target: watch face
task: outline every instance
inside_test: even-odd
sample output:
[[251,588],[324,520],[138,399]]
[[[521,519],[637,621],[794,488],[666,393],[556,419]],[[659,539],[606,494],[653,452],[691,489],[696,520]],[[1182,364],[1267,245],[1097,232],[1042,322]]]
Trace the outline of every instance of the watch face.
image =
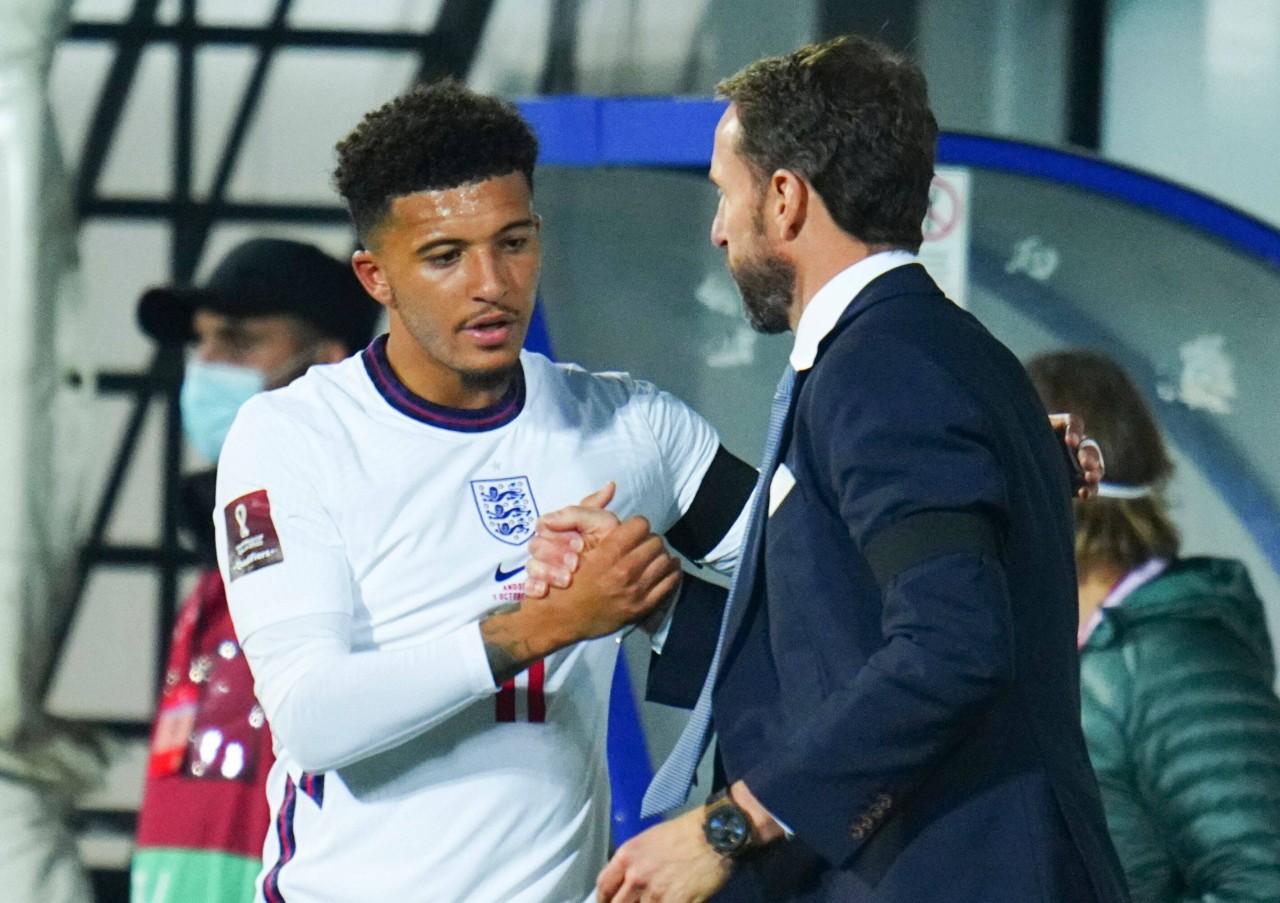
[[743,813],[734,806],[720,806],[708,814],[704,828],[705,835],[708,842],[716,851],[723,853],[734,853],[745,845],[749,836],[749,826]]

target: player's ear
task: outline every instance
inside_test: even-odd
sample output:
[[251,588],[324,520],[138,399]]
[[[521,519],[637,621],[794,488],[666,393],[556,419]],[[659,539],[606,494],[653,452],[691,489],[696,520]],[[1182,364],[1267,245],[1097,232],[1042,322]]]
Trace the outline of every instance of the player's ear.
[[375,254],[365,249],[360,249],[353,253],[351,260],[353,269],[357,277],[369,295],[384,306],[390,307],[393,300],[393,294],[384,272]]

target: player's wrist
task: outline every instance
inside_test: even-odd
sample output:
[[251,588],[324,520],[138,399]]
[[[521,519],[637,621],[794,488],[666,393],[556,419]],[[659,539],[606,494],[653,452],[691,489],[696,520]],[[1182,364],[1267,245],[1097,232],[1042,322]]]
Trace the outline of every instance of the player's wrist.
[[594,590],[584,582],[574,584],[566,588],[550,588],[546,597],[527,606],[531,633],[537,636],[545,654],[610,633],[613,629],[602,619],[600,611],[589,595]]
[[574,628],[572,620],[566,617],[568,613],[551,598],[558,591],[551,589],[548,599],[526,601],[520,612],[519,628],[525,636],[531,653],[541,658],[581,640]]
[[481,637],[495,683],[499,686],[544,657],[556,648],[545,635],[545,614],[538,612],[536,603],[517,602],[490,613],[479,622]]

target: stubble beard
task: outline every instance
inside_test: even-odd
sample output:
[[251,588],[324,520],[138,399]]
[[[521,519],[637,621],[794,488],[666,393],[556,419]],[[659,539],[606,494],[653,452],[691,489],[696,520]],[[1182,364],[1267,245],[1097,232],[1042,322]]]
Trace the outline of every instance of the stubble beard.
[[393,289],[391,307],[398,315],[416,344],[429,356],[445,364],[458,375],[462,388],[469,392],[488,393],[506,389],[519,372],[521,366],[518,356],[509,364],[497,368],[467,369],[449,362],[448,341],[434,332],[431,325],[420,322],[400,305]]
[[775,254],[765,251],[729,269],[730,273],[741,294],[746,317],[752,329],[765,334],[778,334],[791,329],[789,316],[796,284],[796,274],[794,265]]
[[469,391],[488,393],[496,392],[500,389],[506,390],[520,369],[518,357],[513,363],[495,370],[485,370],[481,371],[465,370],[459,371],[463,387]]
[[729,271],[742,297],[745,314],[751,329],[764,334],[778,334],[790,329],[789,315],[795,292],[796,274],[794,265],[776,254],[769,245],[766,235],[762,207],[758,205],[753,217],[753,237],[757,252],[749,256],[736,265],[729,264]]

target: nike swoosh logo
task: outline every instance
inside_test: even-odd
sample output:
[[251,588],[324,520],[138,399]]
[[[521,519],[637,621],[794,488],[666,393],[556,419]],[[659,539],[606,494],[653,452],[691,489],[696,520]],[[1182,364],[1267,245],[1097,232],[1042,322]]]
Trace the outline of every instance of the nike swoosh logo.
[[503,571],[500,563],[495,570],[494,578],[495,582],[502,582],[506,581],[525,570],[526,565],[522,565],[510,571]]

